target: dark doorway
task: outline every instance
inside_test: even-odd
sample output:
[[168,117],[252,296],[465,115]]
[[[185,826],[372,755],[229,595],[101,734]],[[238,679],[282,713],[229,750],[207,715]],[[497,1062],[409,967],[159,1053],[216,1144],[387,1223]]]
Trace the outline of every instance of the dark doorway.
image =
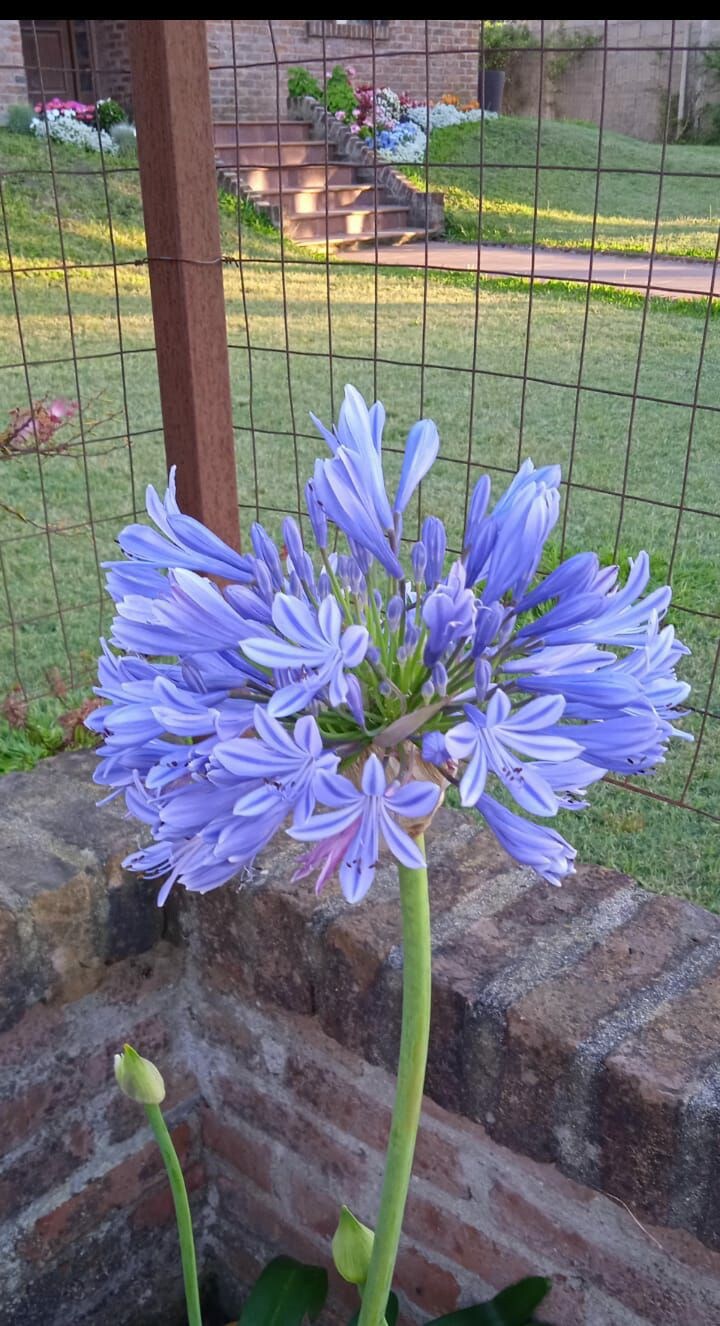
[[24,57],[30,100],[34,101],[43,97],[47,100],[53,98],[93,100],[92,47],[89,20],[46,20],[20,20]]

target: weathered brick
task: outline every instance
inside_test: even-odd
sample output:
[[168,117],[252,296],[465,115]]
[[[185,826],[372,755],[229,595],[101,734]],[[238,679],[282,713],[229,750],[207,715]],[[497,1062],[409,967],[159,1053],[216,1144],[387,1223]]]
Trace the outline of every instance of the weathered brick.
[[627,880],[612,872],[586,868],[562,890],[551,890],[540,884],[531,885],[505,907],[468,923],[435,953],[433,968],[433,993],[443,1013],[435,1022],[434,1033],[440,1043],[455,1041],[454,1067],[455,1079],[450,1088],[446,1085],[439,1102],[478,1118],[496,1122],[495,1106],[502,1073],[506,1027],[506,1008],[517,999],[517,990],[541,984],[549,972],[571,965],[592,942],[591,928],[597,907],[630,896]]
[[[21,1241],[22,1255],[35,1262],[46,1262],[68,1244],[86,1236],[116,1210],[128,1208],[145,1193],[149,1185],[158,1180],[164,1173],[160,1156],[155,1143],[149,1143],[139,1151],[99,1177],[90,1181],[82,1191],[64,1201],[52,1211],[40,1217],[26,1236]],[[173,1141],[183,1166],[191,1154],[193,1135],[189,1123],[183,1123],[173,1130]]]
[[[133,1229],[143,1229],[154,1230],[163,1225],[175,1223],[175,1209],[171,1190],[168,1184],[161,1183],[154,1186],[136,1203],[129,1216],[130,1224]],[[203,1162],[197,1161],[186,1167],[183,1175],[186,1189],[189,1195],[202,1192],[207,1182],[207,1175]]]
[[93,1134],[88,1124],[76,1123],[66,1128],[43,1132],[4,1166],[0,1175],[0,1216],[7,1221],[29,1204],[66,1180],[91,1156],[94,1146]]
[[316,1166],[327,1182],[340,1183],[345,1176],[350,1182],[354,1173],[362,1173],[366,1160],[366,1151],[360,1142],[350,1146],[337,1142],[323,1126],[316,1125],[308,1116],[300,1114],[294,1106],[288,1105],[270,1091],[263,1091],[253,1083],[239,1076],[235,1078],[219,1078],[215,1085],[222,1113],[230,1111],[250,1126],[264,1133],[290,1152],[300,1155],[310,1164]]
[[[649,898],[634,916],[598,939],[585,956],[555,979],[542,982],[509,1008],[503,1056],[501,1087],[496,1107],[498,1139],[515,1143],[542,1160],[557,1156],[557,1129],[564,1121],[563,1102],[571,1096],[575,1062],[582,1046],[590,1044],[597,1027],[641,992],[652,1001],[654,985],[664,973],[720,931],[717,918],[675,898]],[[589,1136],[584,1140],[589,1149],[598,1144],[598,1139]],[[603,1064],[599,1061],[596,1071],[599,1077]],[[595,1095],[594,1085],[590,1086],[592,1101]],[[589,1089],[583,1077],[583,1090]]]
[[717,1010],[720,1005],[720,975],[713,973],[685,994],[665,1002],[648,1024],[621,1042],[607,1059],[599,1093],[599,1127],[602,1139],[602,1185],[615,1195],[631,1202],[640,1201],[645,1215],[658,1222],[667,1217],[681,1137],[684,1109],[705,1069],[717,1059]]
[[205,1148],[215,1156],[227,1162],[245,1178],[268,1193],[272,1192],[272,1176],[271,1172],[272,1152],[271,1145],[256,1135],[250,1134],[239,1125],[215,1114],[205,1108],[203,1112],[203,1141]]
[[449,1210],[439,1207],[411,1189],[405,1223],[405,1234],[429,1252],[439,1253],[457,1266],[470,1272],[485,1284],[498,1289],[515,1280],[542,1270],[530,1259],[519,1254],[512,1248],[504,1247],[491,1235],[471,1223],[472,1205],[468,1204],[467,1219],[462,1219]]
[[396,1266],[394,1283],[399,1291],[433,1318],[453,1311],[458,1305],[459,1287],[457,1279],[450,1271],[433,1263],[416,1248],[405,1244],[401,1248]]

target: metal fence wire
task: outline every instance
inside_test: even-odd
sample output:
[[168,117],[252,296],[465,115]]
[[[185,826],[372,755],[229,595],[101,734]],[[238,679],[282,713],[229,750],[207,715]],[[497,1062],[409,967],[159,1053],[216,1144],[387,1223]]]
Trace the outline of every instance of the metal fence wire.
[[[458,553],[471,486],[484,470],[501,491],[524,458],[563,464],[562,515],[546,563],[586,546],[623,563],[641,547],[651,550],[653,577],[673,583],[672,620],[691,648],[693,746],[680,746],[652,786],[625,784],[631,791],[720,820],[720,561],[717,538],[720,515],[720,319],[717,304],[720,204],[720,138],[713,21],[532,20],[506,29],[499,55],[497,24],[478,20],[212,20],[206,34],[217,168],[221,250],[181,261],[222,265],[241,535],[258,519],[276,532],[289,509],[304,519],[303,489],[319,445],[308,416],[335,417],[346,381],[387,404],[387,468],[395,472],[407,427],[420,416],[435,418],[442,438],[441,455],[406,523],[405,538],[414,541],[425,513],[442,514]],[[4,128],[1,133],[0,417],[0,696],[30,701],[91,685],[97,638],[109,622],[99,563],[113,554],[117,528],[143,513],[144,485],[164,481],[165,458],[155,336],[183,338],[186,328],[152,319],[149,266],[178,261],[174,253],[147,252],[137,157],[107,140],[97,152]],[[351,66],[353,85],[391,89],[427,106],[455,93],[459,107],[490,97],[487,71],[505,65],[505,113],[498,118],[442,112],[449,124],[432,131],[424,159],[389,166],[381,137],[338,130],[339,119],[288,99],[288,74],[300,65],[325,89],[335,69]],[[92,86],[92,101],[130,85],[130,60],[119,34],[111,61],[101,26],[61,69],[49,64],[40,20],[23,22],[23,47],[11,61],[0,49],[0,85],[30,79],[31,97],[47,103],[59,85]],[[181,104],[158,83],[152,120],[166,125]],[[190,178],[165,204],[181,216],[199,205]],[[444,220],[438,225],[438,194],[444,194]]]

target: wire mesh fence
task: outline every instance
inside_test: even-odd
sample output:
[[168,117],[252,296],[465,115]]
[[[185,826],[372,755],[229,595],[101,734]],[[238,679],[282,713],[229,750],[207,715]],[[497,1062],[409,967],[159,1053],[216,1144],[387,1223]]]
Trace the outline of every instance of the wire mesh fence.
[[[595,547],[608,562],[650,549],[654,579],[674,584],[672,620],[691,648],[693,746],[683,747],[642,796],[696,812],[695,822],[720,819],[720,588],[719,525],[720,322],[717,314],[720,148],[712,145],[715,87],[712,21],[534,20],[505,29],[486,21],[213,20],[206,26],[216,137],[223,265],[241,532],[258,518],[275,532],[288,509],[304,516],[303,489],[318,447],[308,411],[330,420],[349,381],[388,406],[387,469],[394,476],[408,426],[423,414],[438,421],[441,456],[406,522],[405,538],[414,541],[425,513],[441,513],[459,553],[470,489],[485,470],[499,492],[524,458],[563,464],[563,508],[545,567],[578,548]],[[31,698],[51,692],[58,674],[74,688],[89,684],[97,635],[108,622],[98,563],[112,552],[117,527],[142,511],[144,484],[162,481],[165,464],[137,161],[107,149],[88,153],[51,138],[16,135],[2,132],[2,403],[0,531],[2,690]],[[288,78],[300,65],[325,91],[339,66],[368,115],[342,117],[288,95]],[[94,102],[128,68],[126,55],[102,66],[97,35],[88,57]],[[398,124],[423,125],[422,106],[449,108],[426,117],[427,151],[398,147]],[[33,36],[41,101],[58,85],[58,69],[44,63],[37,20]],[[486,116],[489,71],[506,73],[506,114]],[[396,128],[371,123],[380,111],[374,88],[397,93]],[[56,401],[65,412],[59,426],[44,419]],[[193,208],[192,189],[167,205]],[[24,56],[12,67],[27,77],[27,31]],[[434,205],[444,195],[442,228]]]

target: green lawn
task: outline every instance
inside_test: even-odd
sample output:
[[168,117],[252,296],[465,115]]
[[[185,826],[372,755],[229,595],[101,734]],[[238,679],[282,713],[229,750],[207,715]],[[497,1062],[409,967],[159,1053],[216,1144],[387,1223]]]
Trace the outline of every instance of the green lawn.
[[[421,408],[437,419],[443,440],[442,455],[423,491],[423,509],[444,515],[455,543],[461,538],[466,480],[489,466],[503,485],[520,456],[570,463],[585,300],[545,286],[533,300],[527,368],[530,379],[523,392],[528,307],[526,285],[483,282],[477,298],[478,338],[474,349],[476,295],[471,279],[379,272],[376,305],[374,272],[364,267],[323,266],[289,248],[285,277],[290,355],[286,357],[282,270],[276,238],[249,227],[243,231],[244,277],[228,266],[226,288],[239,481],[244,529],[258,515],[277,530],[281,511],[293,507],[319,447],[308,426],[309,408],[327,418],[348,379],[390,406],[388,445],[397,449]],[[97,559],[113,555],[115,530],[141,508],[145,482],[163,483],[164,460],[146,268],[127,266],[115,278],[110,267],[71,273],[67,292],[61,274],[42,271],[17,278],[18,298],[33,397],[81,394],[89,427],[85,447],[43,460],[16,456],[4,463],[0,516],[0,696],[19,678],[31,695],[47,690],[46,669],[54,666],[77,687],[88,684],[99,631],[109,618],[97,570]],[[645,329],[639,383],[641,399],[631,422],[631,400],[642,331],[642,301],[591,299],[568,510],[568,549],[594,545],[610,558],[618,527],[628,433],[632,439],[620,543],[623,554],[649,546],[657,578],[665,575],[675,533],[704,323],[704,306],[652,302]],[[717,826],[710,820],[610,788],[600,788],[592,811],[561,826],[585,858],[626,869],[648,887],[683,894],[720,907]],[[717,612],[720,590],[716,515],[720,515],[720,460],[715,409],[720,408],[720,319],[710,319],[685,497],[674,576],[676,598],[686,608]],[[52,192],[35,178],[7,176],[3,196],[15,266],[55,261],[58,250]],[[65,250],[75,261],[111,261],[105,198],[89,176],[58,176]],[[0,404],[4,413],[28,400],[9,278],[0,274]],[[136,177],[114,171],[109,186],[118,258],[142,257],[144,244]],[[711,619],[678,610],[673,619],[694,650],[688,668],[698,706],[720,708],[708,695],[717,628]],[[710,719],[689,794],[694,805],[718,813],[720,719]],[[680,795],[693,751],[679,743],[653,788],[669,796]],[[41,146],[0,133],[0,156],[36,168],[45,157]],[[222,218],[224,251],[237,251],[236,221],[228,210]],[[89,160],[68,148],[58,158],[68,170]],[[332,379],[328,363],[329,332],[334,356]],[[77,380],[71,359],[73,344],[79,359]],[[397,471],[397,454],[389,453],[388,468]]]
[[[720,220],[720,147],[668,146],[663,164],[662,146],[603,131],[599,193],[596,201],[599,132],[596,126],[566,122],[542,121],[539,144],[539,170],[536,195],[535,167],[538,156],[538,125],[536,120],[506,117],[480,125],[467,124],[434,131],[430,146],[430,186],[445,191],[449,238],[475,242],[478,232],[478,197],[482,180],[482,239],[489,244],[530,244],[533,239],[533,216],[537,205],[536,242],[541,245],[586,249],[591,246],[594,211],[598,212],[595,249],[642,253],[651,249],[659,192],[658,170],[664,169],[656,250],[661,254],[714,258]],[[408,168],[408,175],[424,184],[424,169]]]

